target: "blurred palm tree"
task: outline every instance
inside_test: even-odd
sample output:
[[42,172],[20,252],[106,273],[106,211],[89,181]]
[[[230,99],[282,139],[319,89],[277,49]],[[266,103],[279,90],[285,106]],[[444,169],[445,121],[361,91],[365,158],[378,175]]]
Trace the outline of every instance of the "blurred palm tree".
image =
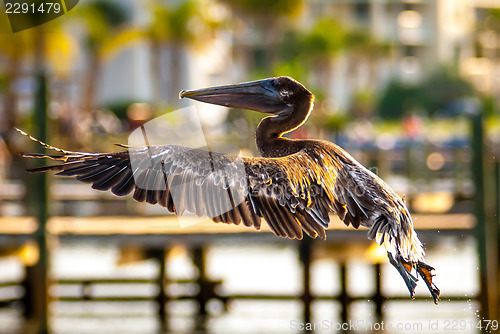
[[99,75],[102,65],[102,50],[106,49],[108,43],[115,40],[117,34],[122,33],[121,29],[127,21],[127,14],[123,7],[116,2],[101,0],[97,0],[83,4],[78,7],[78,11],[71,12],[70,15],[84,22],[87,29],[87,34],[85,38],[85,48],[88,52],[88,62],[86,74],[84,81],[84,91],[82,105],[84,112],[92,113],[95,107],[95,97],[98,86]]
[[328,18],[316,21],[310,29],[304,30],[292,30],[287,32],[280,47],[280,60],[275,67],[275,71],[281,75],[289,71],[296,73],[297,79],[307,81],[307,76],[312,74],[318,79],[311,83],[318,91],[320,95],[331,85],[330,80],[333,74],[335,61],[338,55],[344,53],[348,55],[349,72],[354,72],[361,62],[369,63],[369,86],[374,86],[376,75],[377,62],[389,54],[390,46],[373,38],[369,33],[361,30],[348,30],[333,19]]
[[280,47],[280,60],[274,65],[274,71],[276,75],[293,75],[295,78],[309,86],[317,97],[315,116],[311,120],[314,125],[316,119],[324,118],[324,114],[329,107],[325,103],[328,99],[330,89],[332,85],[331,81],[334,74],[335,59],[347,46],[346,39],[347,31],[335,20],[329,18],[316,21],[309,29],[303,30],[294,29],[287,32]]
[[[231,10],[230,30],[232,34],[232,51],[233,61],[239,65],[242,70],[256,78],[269,77],[273,70],[274,65],[282,56],[280,48],[283,43],[283,34],[295,24],[291,18],[295,18],[302,12],[303,0],[277,0],[273,1],[261,0],[218,0]],[[228,112],[226,121],[230,124],[226,129],[238,129],[232,133],[228,133],[228,136],[237,141],[239,146],[248,148],[257,153],[254,140],[252,135],[242,136],[240,135],[247,132],[243,128],[254,130],[262,117],[257,113],[234,113]],[[296,68],[290,67],[290,71],[286,75],[298,78]],[[248,80],[251,78],[233,78],[237,80]]]
[[26,30],[15,34],[7,33],[0,34],[0,57],[3,58],[5,65],[4,71],[0,76],[0,92],[4,97],[3,102],[3,106],[5,117],[5,121],[0,125],[2,134],[6,133],[15,126],[16,121],[18,94],[14,86],[15,81],[20,75],[22,62],[24,58],[33,53],[34,47],[34,36],[31,30]]
[[[170,107],[174,107],[179,103],[178,94],[184,84],[182,71],[183,65],[182,59],[186,56],[186,49],[192,47],[202,47],[209,42],[220,23],[209,15],[207,10],[210,3],[194,0],[189,0],[177,2],[169,2],[154,0],[151,5],[152,20],[147,33],[151,46],[151,60],[153,83],[153,109],[157,108],[161,100],[161,96],[165,94]],[[169,80],[168,88],[163,91],[162,64],[163,56],[169,56],[168,80]]]
[[[318,132],[326,125],[336,133],[345,122],[345,117],[333,116],[331,112],[333,106],[329,104],[329,97],[332,86],[332,79],[335,74],[338,57],[342,54],[348,68],[347,80],[357,77],[355,72],[359,70],[361,64],[365,63],[368,71],[366,87],[354,94],[352,104],[354,109],[361,112],[365,116],[373,113],[375,101],[373,95],[376,88],[377,70],[379,62],[390,54],[390,45],[377,40],[367,31],[355,29],[348,29],[338,23],[335,19],[329,18],[318,19],[309,29],[294,29],[287,32],[280,47],[280,56],[274,67],[275,75],[291,75],[310,86],[317,97],[316,110],[311,119],[311,124],[315,125]],[[351,88],[355,83],[345,83]]]
[[430,76],[420,83],[412,85],[405,84],[399,81],[394,81],[389,83],[381,95],[377,107],[380,117],[384,119],[400,119],[408,114],[422,111],[431,116],[438,114],[442,116],[451,115],[456,112],[454,105],[455,102],[465,97],[474,95],[473,87],[459,75],[458,69],[453,66],[441,66],[434,71]]
[[0,95],[3,95],[3,109],[5,121],[0,123],[0,131],[6,140],[8,148],[12,150],[9,139],[15,125],[20,125],[18,102],[20,98],[19,89],[19,79],[33,76],[39,69],[45,69],[52,72],[56,77],[63,77],[68,74],[75,57],[77,47],[74,39],[63,30],[58,19],[41,26],[15,33],[0,33],[0,57],[4,66],[0,75]]
[[[496,78],[498,72],[494,70],[498,63],[500,58],[500,8],[491,8],[483,12],[484,18],[477,23],[474,39],[476,57],[484,57],[483,63],[483,67],[492,67],[493,70],[488,71],[487,75],[480,78],[469,77],[470,82],[474,84],[479,93],[482,93],[483,103],[488,107],[483,109],[489,111],[498,113],[500,109],[500,85],[496,84],[492,84],[489,89],[483,89],[484,82],[499,81]],[[488,80],[488,76],[494,77]]]
[[284,33],[294,23],[290,18],[295,18],[301,13],[303,6],[303,0],[276,0],[272,1],[262,0],[219,0],[231,8],[233,13],[234,49],[234,54],[235,58],[248,67],[248,72],[253,72],[259,75],[270,73],[278,55],[276,46],[280,44]]
[[376,87],[377,71],[378,65],[381,60],[386,59],[390,54],[392,50],[392,46],[388,43],[378,40],[366,30],[353,29],[346,34],[346,45],[349,55],[349,72],[353,73],[357,67],[358,69],[360,64],[365,62],[368,66],[368,88],[372,88]]
[[[363,87],[358,87],[354,92],[350,109],[350,114],[356,117],[372,117],[375,112],[375,95],[379,87],[377,84],[379,78],[378,73],[380,62],[390,56],[392,49],[391,45],[382,41],[378,40],[365,30],[353,29],[346,34],[346,48],[348,53],[347,62],[348,71],[347,80],[358,77],[357,73],[360,69],[365,70],[366,82]],[[347,82],[347,86],[355,87],[355,84]]]

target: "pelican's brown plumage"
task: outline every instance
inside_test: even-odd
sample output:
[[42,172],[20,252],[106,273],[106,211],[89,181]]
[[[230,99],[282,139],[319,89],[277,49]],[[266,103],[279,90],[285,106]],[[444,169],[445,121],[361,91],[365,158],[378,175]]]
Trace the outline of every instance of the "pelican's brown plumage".
[[[25,157],[48,158],[63,161],[58,164],[28,170],[32,172],[58,171],[58,175],[73,176],[80,181],[92,183],[92,189],[109,190],[116,195],[123,196],[132,192],[135,200],[164,206],[171,212],[181,216],[185,211],[212,218],[214,222],[242,224],[260,229],[262,217],[277,236],[301,240],[304,232],[313,238],[317,237],[326,238],[325,229],[329,226],[329,213],[336,213],[346,225],[369,227],[368,237],[385,246],[390,261],[400,273],[413,297],[417,279],[410,273],[414,268],[427,285],[436,303],[439,298],[439,290],[432,282],[432,267],[424,263],[424,250],[414,230],[410,214],[404,202],[384,181],[361,165],[345,151],[331,142],[319,140],[297,140],[285,138],[283,134],[294,130],[306,121],[313,107],[314,97],[303,85],[289,77],[279,77],[245,83],[181,92],[180,97],[230,107],[254,110],[272,115],[261,120],[256,132],[256,142],[262,158],[241,157],[172,145],[143,147],[115,153],[87,153],[67,151],[44,144],[47,148],[60,152],[55,155],[24,154]],[[242,162],[244,174],[234,168],[238,162]],[[230,201],[229,210],[224,206],[222,197]],[[131,155],[139,164],[131,164]]]

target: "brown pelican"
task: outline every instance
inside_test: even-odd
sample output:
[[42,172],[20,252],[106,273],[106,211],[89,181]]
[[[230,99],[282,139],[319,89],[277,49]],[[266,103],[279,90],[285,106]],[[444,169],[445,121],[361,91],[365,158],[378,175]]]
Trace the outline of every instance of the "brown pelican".
[[[163,206],[173,213],[181,215],[186,211],[211,217],[214,222],[241,224],[259,229],[262,217],[277,236],[301,240],[304,232],[313,238],[317,237],[326,238],[325,229],[329,226],[329,213],[336,213],[345,224],[357,228],[361,225],[369,228],[368,237],[385,246],[391,264],[398,270],[413,297],[417,279],[411,272],[415,270],[425,282],[435,302],[439,300],[440,291],[432,282],[432,267],[424,263],[424,249],[414,230],[410,214],[403,200],[380,178],[365,168],[346,152],[331,142],[320,140],[296,140],[282,137],[287,133],[301,126],[307,119],[313,109],[314,95],[300,83],[289,77],[277,77],[257,81],[181,92],[180,97],[229,107],[253,110],[271,115],[262,120],[256,129],[256,143],[262,157],[242,157],[171,145],[133,148],[117,153],[88,153],[67,151],[39,142],[47,148],[57,151],[56,155],[24,154],[25,157],[59,160],[58,164],[31,169],[29,172],[57,171],[58,175],[75,176],[77,180],[92,183],[92,189],[109,190],[116,195],[123,196],[132,192],[135,200]],[[232,205],[226,210],[221,210],[221,200],[217,194],[227,193]],[[228,168],[241,158],[245,173],[236,173],[234,168]],[[182,199],[175,201],[173,191],[175,186]],[[132,154],[139,164],[131,164]]]

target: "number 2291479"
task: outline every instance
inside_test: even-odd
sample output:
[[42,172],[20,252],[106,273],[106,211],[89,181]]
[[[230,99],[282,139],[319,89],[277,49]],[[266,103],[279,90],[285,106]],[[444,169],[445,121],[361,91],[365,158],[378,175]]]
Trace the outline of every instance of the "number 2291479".
[[35,3],[19,2],[6,2],[5,5],[7,14],[12,14],[43,13],[49,14],[50,13],[60,13],[62,9],[60,3],[48,2]]

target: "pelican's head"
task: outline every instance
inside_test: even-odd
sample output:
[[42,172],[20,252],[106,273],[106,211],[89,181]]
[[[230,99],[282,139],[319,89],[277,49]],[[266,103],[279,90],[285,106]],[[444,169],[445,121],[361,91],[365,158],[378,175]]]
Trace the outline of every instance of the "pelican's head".
[[283,76],[237,84],[212,87],[195,90],[183,90],[179,95],[180,98],[189,98],[208,103],[229,107],[247,109],[279,116],[288,116],[298,103],[306,102],[312,104],[313,98],[313,94],[300,83],[289,77]]

